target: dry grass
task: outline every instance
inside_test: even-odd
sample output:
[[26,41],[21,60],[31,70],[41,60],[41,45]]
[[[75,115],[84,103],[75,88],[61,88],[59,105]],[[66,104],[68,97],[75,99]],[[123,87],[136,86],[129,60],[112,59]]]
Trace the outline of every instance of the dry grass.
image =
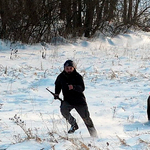
[[118,135],[116,135],[119,140],[121,144],[121,145],[128,146],[130,146],[126,143],[125,139],[120,138]]
[[86,143],[82,137],[82,136],[78,138],[79,137],[75,137],[69,138],[69,137],[68,133],[65,131],[59,131],[59,128],[57,126],[58,122],[53,118],[52,117],[52,122],[53,126],[51,130],[49,127],[49,126],[44,119],[42,114],[40,114],[42,119],[42,123],[45,125],[47,133],[44,133],[49,135],[50,136],[45,139],[43,139],[33,132],[33,129],[27,127],[26,123],[16,114],[13,118],[10,118],[11,121],[22,129],[26,136],[26,138],[23,138],[21,134],[15,135],[14,134],[14,139],[15,143],[13,144],[23,142],[26,140],[34,139],[36,142],[41,143],[45,141],[49,141],[51,146],[51,150],[55,150],[55,146],[59,144],[61,142],[69,141],[72,145],[68,150],[101,150],[99,147],[95,146],[95,144],[89,144],[86,140]]
[[149,147],[150,149],[150,143],[147,141],[145,141],[140,138],[139,139],[139,143],[143,143],[147,145],[147,149]]
[[15,116],[12,118],[8,118],[11,120],[23,130],[26,135],[28,140],[31,139],[35,139],[35,137],[32,133],[32,129],[26,127],[26,123],[18,116],[17,115],[16,113]]

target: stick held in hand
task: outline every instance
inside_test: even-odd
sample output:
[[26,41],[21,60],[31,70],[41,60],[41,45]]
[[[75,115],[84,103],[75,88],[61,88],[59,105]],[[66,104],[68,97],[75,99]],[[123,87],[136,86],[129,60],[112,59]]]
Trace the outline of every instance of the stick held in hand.
[[45,89],[50,92],[54,97],[62,102],[64,101],[60,98],[59,97],[59,96],[54,93],[47,88]]

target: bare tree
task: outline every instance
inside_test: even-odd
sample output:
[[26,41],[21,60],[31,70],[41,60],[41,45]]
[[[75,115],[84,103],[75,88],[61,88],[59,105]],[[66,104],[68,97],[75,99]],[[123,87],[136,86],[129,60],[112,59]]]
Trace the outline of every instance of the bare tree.
[[143,30],[148,31],[150,30],[150,2],[147,0],[35,0],[37,1],[29,0],[0,0],[0,18],[1,16],[0,25],[0,38],[15,41],[21,41],[27,43],[34,43],[44,41],[49,42],[55,37],[62,36],[66,38],[74,37],[83,35],[89,38],[94,35],[97,30],[105,34],[109,33],[113,36],[122,32],[126,32],[129,28],[133,27],[137,27]]

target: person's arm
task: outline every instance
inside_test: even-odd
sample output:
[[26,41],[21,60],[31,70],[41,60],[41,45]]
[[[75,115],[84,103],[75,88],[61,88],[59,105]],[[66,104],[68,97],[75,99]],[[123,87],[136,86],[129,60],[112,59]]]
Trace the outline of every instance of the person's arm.
[[82,76],[78,76],[78,80],[76,85],[67,85],[69,86],[69,90],[74,90],[74,91],[82,93],[85,89],[85,87]]
[[61,85],[60,80],[60,76],[58,76],[55,82],[55,94],[59,95],[61,91]]

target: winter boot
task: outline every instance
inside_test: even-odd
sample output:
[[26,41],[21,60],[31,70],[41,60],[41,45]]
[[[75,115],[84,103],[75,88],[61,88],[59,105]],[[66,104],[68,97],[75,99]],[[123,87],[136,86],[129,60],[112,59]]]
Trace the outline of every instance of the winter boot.
[[93,127],[88,127],[88,131],[89,131],[91,137],[99,138],[98,137],[97,132],[95,128]]
[[73,126],[72,124],[71,127],[68,132],[70,134],[75,132],[75,130],[77,130],[79,128],[76,122]]

